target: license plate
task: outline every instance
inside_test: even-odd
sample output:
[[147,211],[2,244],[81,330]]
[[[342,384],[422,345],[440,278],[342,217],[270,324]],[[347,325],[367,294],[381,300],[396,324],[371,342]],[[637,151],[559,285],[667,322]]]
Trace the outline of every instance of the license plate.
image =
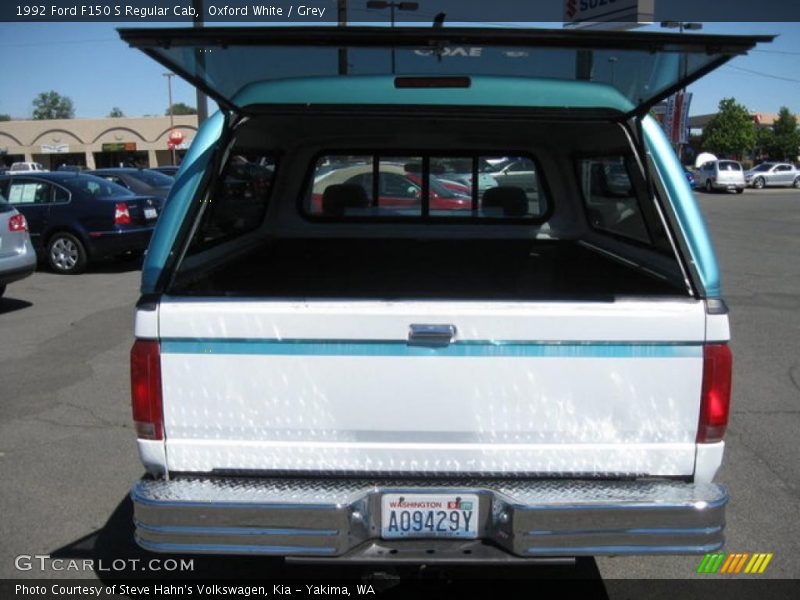
[[144,215],[146,219],[153,219],[157,217],[157,210],[154,208],[145,208],[144,211]]
[[473,539],[478,537],[479,497],[474,494],[385,494],[382,498],[382,534],[383,539],[394,538],[462,538]]

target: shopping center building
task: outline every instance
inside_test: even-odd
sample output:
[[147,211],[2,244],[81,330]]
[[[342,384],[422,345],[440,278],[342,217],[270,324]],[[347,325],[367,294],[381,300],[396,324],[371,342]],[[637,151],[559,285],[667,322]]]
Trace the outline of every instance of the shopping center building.
[[[63,165],[79,165],[90,169],[107,167],[124,166],[152,167],[173,164],[172,152],[167,145],[170,134],[170,117],[163,117],[39,120],[16,120],[0,122],[0,166],[8,166],[15,162],[21,161],[41,163],[46,169],[54,170]],[[182,140],[175,150],[177,164],[196,135],[198,124],[196,115],[174,116],[174,129],[182,133]]]

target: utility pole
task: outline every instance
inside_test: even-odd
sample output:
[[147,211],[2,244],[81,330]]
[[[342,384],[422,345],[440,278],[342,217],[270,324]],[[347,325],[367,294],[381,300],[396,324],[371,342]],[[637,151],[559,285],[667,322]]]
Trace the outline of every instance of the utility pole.
[[[369,0],[366,5],[367,9],[390,9],[390,17],[391,27],[394,28],[395,24],[395,10],[398,9],[401,11],[416,11],[419,7],[419,3],[415,2],[399,2],[379,0]],[[391,73],[395,75],[396,69],[395,47],[392,45],[391,54]]]
[[[174,129],[174,123],[173,106],[172,95],[171,80],[174,75],[173,73],[164,73],[163,76],[167,77],[168,89],[168,99],[169,103],[168,108],[168,112],[170,119],[170,135]],[[173,145],[171,148],[171,164],[174,165],[176,164],[176,153]]]
[[[196,92],[198,127],[208,118],[208,103],[206,94],[198,88]],[[192,0],[196,15],[193,23],[193,27],[202,28],[204,21],[204,0]],[[202,73],[205,69],[205,56],[201,48],[196,51],[196,57]]]

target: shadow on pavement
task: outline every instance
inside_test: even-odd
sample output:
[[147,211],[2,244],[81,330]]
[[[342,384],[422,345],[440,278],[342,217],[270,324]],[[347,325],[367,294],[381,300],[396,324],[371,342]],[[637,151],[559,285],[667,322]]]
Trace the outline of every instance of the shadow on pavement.
[[85,273],[90,275],[93,274],[100,274],[123,273],[141,270],[144,257],[140,256],[131,256],[103,259],[92,262],[88,265]]
[[[370,583],[378,590],[390,590],[394,593],[416,591],[437,593],[485,591],[497,593],[500,587],[519,592],[529,598],[536,580],[558,579],[563,581],[576,580],[581,581],[581,590],[590,592],[592,598],[607,598],[605,587],[593,558],[580,558],[571,565],[484,565],[444,566],[404,565],[372,566],[345,564],[287,564],[280,558],[244,556],[162,555],[143,550],[133,541],[133,508],[128,496],[121,501],[103,528],[51,552],[51,559],[93,560],[95,575],[104,583],[132,579],[160,582],[181,581],[237,580],[241,582],[260,582],[268,585],[289,581]],[[168,572],[150,570],[147,565],[153,558],[162,561],[169,559],[193,561],[193,570]],[[116,568],[124,563],[126,568]]]
[[17,311],[33,306],[33,304],[27,301],[12,298],[2,297],[0,300],[0,315]]

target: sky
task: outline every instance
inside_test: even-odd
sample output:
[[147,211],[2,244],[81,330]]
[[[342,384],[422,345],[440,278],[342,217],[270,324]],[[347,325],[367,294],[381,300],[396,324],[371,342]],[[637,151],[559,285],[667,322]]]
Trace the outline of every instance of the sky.
[[[0,65],[4,82],[0,91],[0,114],[8,114],[17,119],[30,118],[33,98],[42,91],[54,90],[73,99],[78,118],[105,117],[113,107],[119,107],[126,116],[163,115],[168,105],[166,69],[120,40],[116,32],[117,27],[142,27],[142,23],[73,23],[0,23]],[[694,95],[690,113],[694,115],[715,112],[720,99],[733,96],[753,112],[776,112],[784,105],[796,114],[800,113],[800,22],[786,23],[704,23],[703,33],[720,34],[778,34],[775,42],[758,48],[746,56],[738,57],[690,87]],[[173,80],[173,101],[196,106],[195,89],[175,76]],[[641,30],[658,30],[659,26],[649,26]],[[561,27],[557,22],[542,26]]]

